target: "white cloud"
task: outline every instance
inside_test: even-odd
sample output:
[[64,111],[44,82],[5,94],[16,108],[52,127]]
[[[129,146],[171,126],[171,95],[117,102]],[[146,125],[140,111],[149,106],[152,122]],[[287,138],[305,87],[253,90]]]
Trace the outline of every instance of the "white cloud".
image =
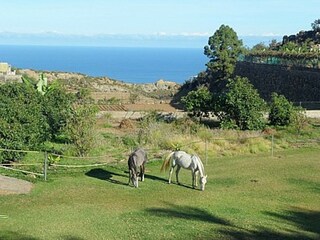
[[177,36],[192,37],[206,37],[210,36],[210,33],[206,32],[190,32],[174,33],[161,32],[157,32],[153,34],[150,35],[162,36],[166,36],[171,37],[171,36],[175,37]]

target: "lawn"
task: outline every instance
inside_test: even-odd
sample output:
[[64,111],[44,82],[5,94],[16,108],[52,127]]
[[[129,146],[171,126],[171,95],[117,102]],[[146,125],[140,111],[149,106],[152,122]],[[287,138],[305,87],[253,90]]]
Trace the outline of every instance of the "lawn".
[[316,148],[302,148],[277,152],[272,158],[269,153],[244,156],[222,157],[210,159],[205,167],[208,181],[205,191],[191,189],[191,173],[185,170],[180,171],[182,185],[167,184],[168,173],[160,172],[161,161],[153,161],[147,164],[147,170],[145,182],[139,184],[138,190],[127,185],[128,178],[126,164],[122,163],[90,169],[83,169],[70,172],[49,171],[49,182],[37,181],[31,193],[27,195],[0,196],[0,239],[23,239],[27,240],[48,239],[78,240],[85,239],[320,239],[320,165],[319,158],[320,150]]

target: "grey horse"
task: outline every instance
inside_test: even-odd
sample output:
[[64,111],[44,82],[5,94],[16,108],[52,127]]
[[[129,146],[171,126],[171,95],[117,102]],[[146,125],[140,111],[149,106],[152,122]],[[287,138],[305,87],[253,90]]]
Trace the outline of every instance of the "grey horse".
[[141,148],[139,148],[135,150],[130,154],[128,161],[129,174],[129,178],[128,185],[130,184],[130,180],[133,183],[134,187],[138,188],[138,178],[140,174],[141,181],[144,181],[145,164],[147,161],[147,153]]

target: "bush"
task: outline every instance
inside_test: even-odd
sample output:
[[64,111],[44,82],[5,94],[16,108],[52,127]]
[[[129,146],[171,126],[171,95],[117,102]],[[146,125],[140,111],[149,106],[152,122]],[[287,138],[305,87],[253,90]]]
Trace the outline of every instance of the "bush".
[[296,131],[300,134],[303,129],[304,129],[309,125],[305,110],[306,109],[304,109],[300,107],[295,107],[292,115],[291,116],[291,124]]
[[[25,150],[36,149],[48,139],[49,135],[49,127],[43,114],[42,95],[33,88],[27,85],[19,83],[12,84],[5,84],[0,86],[0,147],[10,149],[21,149]],[[0,157],[0,161],[14,161],[22,158],[23,154],[15,152],[1,152]]]
[[80,156],[84,156],[88,154],[89,150],[93,147],[94,143],[94,129],[93,129],[96,119],[95,115],[97,111],[96,108],[89,105],[80,105],[75,107],[72,112],[71,117],[67,119],[66,132],[69,138],[71,143],[75,146],[76,155]]
[[263,116],[263,112],[265,109],[266,105],[263,99],[259,95],[257,91],[249,81],[247,78],[236,77],[235,79],[231,79],[227,85],[226,93],[220,95],[218,103],[219,107],[219,113],[217,113],[221,121],[221,125],[222,127],[226,126],[228,128],[238,128],[241,130],[259,130],[265,128],[265,122]]
[[274,126],[288,126],[291,122],[293,120],[292,118],[294,114],[294,108],[293,104],[286,99],[284,95],[279,95],[276,93],[272,93],[271,98],[270,106],[269,119],[270,124]]
[[57,140],[60,134],[62,134],[63,130],[66,125],[67,119],[71,116],[72,110],[72,105],[75,99],[73,95],[67,92],[62,88],[57,85],[46,93],[43,98],[44,106],[44,113],[47,119],[47,121],[50,127],[50,136],[51,140]]
[[194,116],[200,117],[204,114],[208,114],[208,113],[211,109],[212,96],[210,92],[207,87],[202,86],[200,87],[194,91],[190,91],[186,96],[182,98],[182,102],[184,105],[186,110],[193,113],[191,114]]

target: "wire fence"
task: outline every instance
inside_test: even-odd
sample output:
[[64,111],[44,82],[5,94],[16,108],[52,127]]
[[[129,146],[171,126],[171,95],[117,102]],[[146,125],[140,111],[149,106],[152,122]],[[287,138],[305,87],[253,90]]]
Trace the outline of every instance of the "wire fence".
[[270,64],[275,65],[290,66],[307,68],[320,69],[320,59],[319,54],[311,54],[310,57],[308,53],[302,53],[298,54],[296,53],[289,54],[291,53],[273,53],[269,52],[269,54],[267,53],[262,52],[260,53],[252,54],[248,55],[244,55],[240,56],[238,60],[244,62],[256,63],[261,64]]
[[[11,171],[15,171],[40,177],[47,181],[48,177],[48,172],[59,169],[67,169],[90,168],[106,166],[111,164],[125,161],[125,160],[134,149],[130,149],[126,152],[122,153],[122,160],[116,160],[115,155],[109,154],[98,156],[92,156],[80,157],[56,154],[40,151],[28,151],[12,149],[4,149],[0,148],[0,152],[15,152],[28,154],[32,155],[31,163],[24,163],[12,162],[0,164],[0,168]],[[249,145],[248,140],[262,138],[269,141],[269,153],[271,157],[274,157],[276,151],[284,140],[283,138],[277,138],[273,135],[258,135],[258,136],[231,138],[213,138],[205,140],[194,141],[180,146],[176,149],[172,149],[171,151],[176,150],[184,150],[191,146],[192,147],[198,144],[204,145],[204,150],[202,153],[202,158],[205,166],[209,164],[209,159],[211,150],[210,147],[215,144],[219,145],[219,142],[223,141],[232,142],[238,142]],[[318,146],[320,143],[320,139],[301,139],[291,140],[285,139],[285,142],[295,147],[306,146]],[[162,160],[166,156],[168,155],[169,150],[165,150],[157,148],[144,148],[152,158],[149,158],[149,162]]]

